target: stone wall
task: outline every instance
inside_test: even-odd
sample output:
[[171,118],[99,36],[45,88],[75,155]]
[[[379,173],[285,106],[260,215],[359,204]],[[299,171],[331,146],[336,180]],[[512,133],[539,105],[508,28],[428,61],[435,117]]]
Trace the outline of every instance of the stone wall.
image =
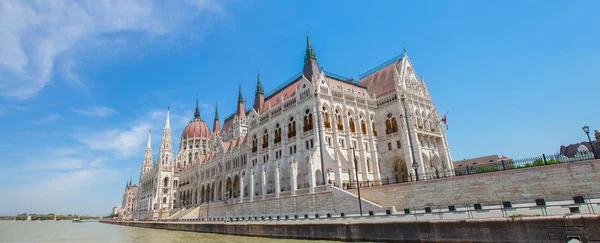
[[565,228],[565,219],[561,216],[514,219],[486,219],[397,222],[366,223],[328,222],[324,220],[320,222],[295,224],[294,222],[282,223],[210,223],[188,222],[137,222],[103,221],[103,222],[130,226],[150,228],[236,235],[282,238],[358,241],[413,242],[425,243],[432,242],[441,243],[468,242],[472,243],[485,242],[534,242],[555,243],[564,242],[564,236],[566,232],[575,232],[584,237],[590,242],[600,242],[600,215],[581,215],[579,216],[571,216],[568,220],[568,228]]
[[[502,201],[523,202],[532,202],[538,198],[543,198],[548,201],[568,199],[578,195],[591,194],[596,197],[600,195],[600,160],[592,160],[593,161],[575,162],[518,169],[433,180],[396,184],[374,187],[361,188],[361,196],[383,206],[395,206],[398,211],[407,208],[430,206],[441,206],[478,203],[487,204],[498,204]],[[356,193],[356,189],[353,189],[349,192]]]
[[[182,213],[174,212],[172,219],[217,218],[253,217],[270,216],[274,218],[278,216],[285,217],[285,215],[303,217],[305,213],[313,216],[316,214],[325,215],[328,213],[346,213],[359,211],[358,200],[357,196],[342,190],[338,188],[327,185],[316,188],[319,192],[276,198],[255,200],[251,202],[235,203],[224,204],[223,202],[205,204],[184,210]],[[363,199],[362,202],[363,211],[383,211],[389,207],[385,208],[367,200]]]

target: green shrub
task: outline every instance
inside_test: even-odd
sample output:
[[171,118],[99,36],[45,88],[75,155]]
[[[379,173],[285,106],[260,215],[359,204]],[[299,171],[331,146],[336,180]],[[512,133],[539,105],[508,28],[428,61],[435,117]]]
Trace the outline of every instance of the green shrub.
[[475,173],[484,173],[497,171],[499,170],[495,167],[479,167],[475,169]]
[[510,218],[516,218],[529,217],[533,217],[542,216],[539,214],[513,214],[508,217]]
[[544,161],[541,159],[536,159],[535,161],[534,159],[533,166],[540,166],[545,165]]
[[561,162],[553,158],[552,158],[548,160],[547,159],[547,164],[549,165],[553,164],[557,164]]
[[524,167],[526,168],[536,166],[534,164],[530,163],[526,163]]
[[508,170],[510,169],[514,169],[518,168],[518,167],[511,163],[511,164],[504,165],[506,166],[504,167]]

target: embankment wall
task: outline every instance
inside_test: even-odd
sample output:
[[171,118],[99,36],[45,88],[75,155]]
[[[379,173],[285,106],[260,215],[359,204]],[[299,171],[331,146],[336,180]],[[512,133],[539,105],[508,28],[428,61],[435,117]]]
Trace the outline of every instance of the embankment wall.
[[[592,161],[575,162],[510,170],[441,179],[361,188],[361,197],[383,206],[395,206],[396,210],[402,210],[406,208],[480,203],[484,204],[497,204],[502,201],[522,202],[526,201],[531,202],[538,198],[543,198],[548,201],[569,199],[574,196],[586,194],[600,194],[600,160],[590,160]],[[356,189],[350,189],[350,193],[357,194]]]
[[447,220],[429,221],[367,223],[329,222],[325,220],[312,223],[295,223],[288,221],[280,223],[211,223],[189,222],[133,222],[105,221],[105,223],[148,228],[237,235],[282,238],[311,239],[353,241],[375,241],[418,242],[422,243],[435,242],[439,243],[470,242],[474,243],[483,242],[527,242],[532,243],[536,242],[555,243],[564,242],[566,232],[577,232],[582,236],[587,238],[588,242],[600,242],[600,216],[596,215],[570,216],[566,225],[564,217],[545,217],[514,219]]

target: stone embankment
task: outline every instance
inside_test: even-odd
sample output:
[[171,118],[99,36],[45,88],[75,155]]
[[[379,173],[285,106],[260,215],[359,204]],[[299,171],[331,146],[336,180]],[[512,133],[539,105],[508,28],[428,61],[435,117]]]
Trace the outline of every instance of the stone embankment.
[[497,219],[446,220],[428,221],[398,222],[377,222],[376,220],[360,222],[340,222],[321,220],[310,222],[283,221],[251,222],[146,222],[116,221],[105,220],[101,222],[119,225],[159,229],[186,231],[260,237],[326,240],[357,241],[416,242],[423,243],[434,242],[438,243],[471,242],[500,242],[504,243],[521,242],[541,242],[554,243],[565,242],[566,235],[579,236],[590,242],[600,242],[600,215],[578,215],[568,217],[556,216],[508,219],[507,218]]

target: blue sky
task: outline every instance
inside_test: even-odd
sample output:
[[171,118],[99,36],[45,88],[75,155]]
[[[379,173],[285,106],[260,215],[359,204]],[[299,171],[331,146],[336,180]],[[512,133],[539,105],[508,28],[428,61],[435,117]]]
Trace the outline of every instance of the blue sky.
[[447,136],[453,160],[495,154],[518,158],[556,152],[561,145],[585,140],[581,125],[600,130],[600,111],[597,107],[600,71],[599,1],[238,1],[175,1],[167,5],[165,1],[51,1],[39,2],[0,0],[0,122],[0,174],[4,179],[0,187],[6,197],[0,203],[0,214],[14,214],[22,212],[108,214],[112,206],[121,204],[122,189],[130,177],[137,182],[148,129],[153,129],[153,153],[157,151],[167,106],[171,107],[174,145],[186,123],[192,118],[195,99],[200,98],[202,118],[213,121],[214,103],[218,103],[222,118],[234,111],[238,84],[242,83],[244,96],[251,102],[258,69],[266,91],[271,90],[301,70],[306,34],[308,30],[320,64],[327,71],[353,78],[401,53],[404,42],[418,75],[423,75],[439,112],[449,111]]

